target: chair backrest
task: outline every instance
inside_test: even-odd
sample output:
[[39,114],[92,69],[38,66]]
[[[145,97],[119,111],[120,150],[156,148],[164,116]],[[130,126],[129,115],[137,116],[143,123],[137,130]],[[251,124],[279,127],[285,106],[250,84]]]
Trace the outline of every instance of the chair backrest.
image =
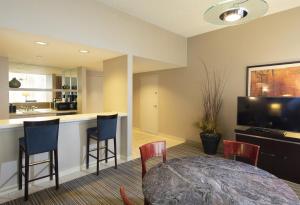
[[58,138],[59,124],[59,119],[54,119],[56,120],[42,121],[24,121],[24,138],[25,148],[26,152],[30,155],[32,154],[36,154],[46,152],[57,149]]
[[166,162],[166,141],[156,141],[158,142],[154,142],[143,145],[140,148],[139,146],[140,151],[142,166],[142,176],[143,178],[146,173],[147,169],[146,168],[146,161],[153,157],[163,156],[163,162]]
[[120,188],[120,194],[123,201],[124,205],[133,205],[133,204],[128,198],[125,192],[125,189],[122,185]]
[[250,164],[254,165],[252,166],[257,166],[258,158],[259,154],[260,146],[248,143],[235,141],[227,140],[223,140],[224,146],[224,157],[226,158],[230,158],[231,156],[235,156],[245,158],[249,160]]
[[102,140],[111,139],[116,137],[117,123],[118,116],[116,113],[115,115],[99,116],[97,116],[97,124],[98,134],[98,138]]

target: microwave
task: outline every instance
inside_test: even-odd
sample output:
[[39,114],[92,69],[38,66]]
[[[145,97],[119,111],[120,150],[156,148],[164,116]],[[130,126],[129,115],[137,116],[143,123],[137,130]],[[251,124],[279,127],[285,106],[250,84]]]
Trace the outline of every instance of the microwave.
[[57,102],[55,105],[55,109],[58,110],[77,110],[77,102]]

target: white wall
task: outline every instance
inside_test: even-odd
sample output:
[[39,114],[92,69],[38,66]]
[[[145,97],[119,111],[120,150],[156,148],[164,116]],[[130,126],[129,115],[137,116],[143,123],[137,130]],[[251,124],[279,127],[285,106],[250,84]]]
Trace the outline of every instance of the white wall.
[[9,67],[8,60],[7,58],[0,57],[0,119],[8,119],[9,117],[9,101],[9,97],[8,88],[9,90],[8,81],[8,71]]
[[98,113],[103,111],[103,77],[104,79],[102,72],[91,71],[87,71],[87,76],[86,74],[87,80],[87,105],[87,113]]
[[134,17],[107,6],[94,0],[45,0],[41,1],[35,0],[0,0],[0,28],[7,28],[39,35],[43,35],[71,42],[87,45],[98,48],[104,48],[123,53],[128,53],[138,56],[184,66],[187,62],[187,39],[178,35],[162,29],[158,27]]

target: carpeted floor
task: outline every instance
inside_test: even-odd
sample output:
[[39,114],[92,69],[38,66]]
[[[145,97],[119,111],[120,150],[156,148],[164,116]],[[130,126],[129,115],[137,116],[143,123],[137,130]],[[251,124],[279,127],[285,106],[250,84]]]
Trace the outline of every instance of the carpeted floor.
[[[119,191],[120,185],[125,185],[128,196],[135,204],[143,204],[143,196],[141,186],[142,181],[141,178],[141,168],[140,159],[136,159],[119,165],[117,170],[113,168],[104,169],[100,171],[100,175],[91,174],[68,182],[60,185],[60,189],[56,192],[55,188],[50,188],[31,194],[28,202],[24,203],[23,198],[21,198],[5,203],[6,205],[29,204],[39,205],[44,204],[50,205],[63,204],[67,205],[76,204],[87,204],[92,205],[96,204],[107,205],[121,205],[123,204],[120,198]],[[182,144],[168,149],[167,154],[168,159],[186,156],[194,156],[201,155],[200,148],[194,145],[186,144]],[[287,182],[295,191],[300,198],[300,185],[288,182]],[[159,159],[155,159],[148,162],[149,167],[155,165]]]

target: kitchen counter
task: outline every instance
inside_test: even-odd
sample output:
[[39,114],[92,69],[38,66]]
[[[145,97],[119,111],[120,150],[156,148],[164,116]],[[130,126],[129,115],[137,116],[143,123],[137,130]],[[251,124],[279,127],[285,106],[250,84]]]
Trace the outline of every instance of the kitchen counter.
[[[96,113],[80,114],[70,115],[56,116],[36,117],[28,118],[12,119],[0,120],[0,130],[3,129],[21,127],[23,127],[23,121],[38,121],[55,119],[59,118],[60,119],[60,123],[66,123],[84,121],[91,120],[95,120],[98,114],[99,115],[107,115],[116,114],[112,112],[106,112],[104,113]],[[127,113],[118,113],[118,116],[121,117],[126,117],[127,115]]]
[[25,111],[17,110],[17,112],[15,113],[10,113],[9,115],[10,119],[23,118],[25,118],[37,116],[56,116],[58,114],[76,113],[77,113],[77,110],[63,110],[45,109],[36,109],[32,111]]
[[[108,115],[117,113],[115,112],[106,112],[104,113],[98,113],[80,114],[56,116],[37,117],[16,119],[12,119],[0,120],[0,165],[1,169],[0,176],[0,192],[2,192],[13,189],[17,189],[17,169],[18,149],[19,138],[24,136],[23,121],[35,121],[50,120],[60,118],[58,143],[59,169],[61,175],[67,175],[85,169],[86,151],[86,130],[91,127],[96,127],[97,125],[96,119],[98,115]],[[117,153],[118,157],[127,160],[131,158],[131,134],[127,117],[127,113],[118,113],[118,118],[116,138],[117,142]],[[31,174],[41,176],[46,175],[48,170],[47,165],[40,165],[31,168]],[[48,159],[48,153],[43,153],[32,157],[32,160],[37,161]],[[108,142],[109,149],[113,150],[113,142]],[[96,164],[94,159],[91,159],[91,165]]]

